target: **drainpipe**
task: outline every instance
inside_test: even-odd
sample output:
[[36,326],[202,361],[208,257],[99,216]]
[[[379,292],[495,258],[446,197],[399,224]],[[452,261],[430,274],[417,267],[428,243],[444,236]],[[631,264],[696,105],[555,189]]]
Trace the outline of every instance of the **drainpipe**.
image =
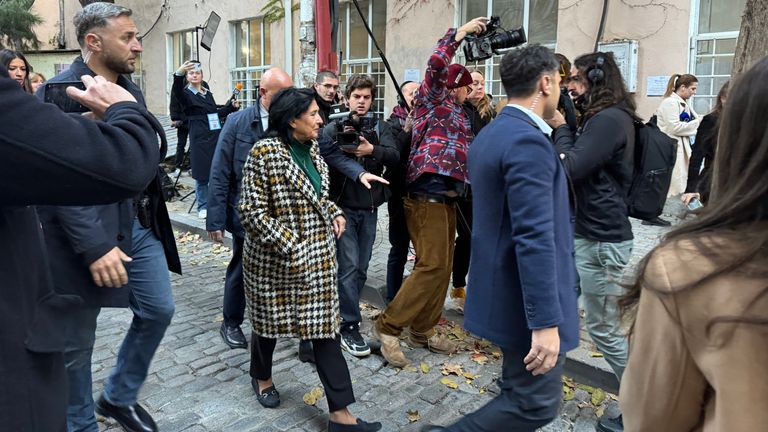
[[65,23],[64,0],[59,0],[59,25],[58,44],[58,48],[62,49],[66,48]]
[[284,9],[285,13],[284,22],[284,50],[285,54],[284,69],[289,76],[293,76],[293,58],[292,24],[292,0],[284,0]]
[[331,71],[335,72],[338,70],[337,57],[332,45],[332,27],[330,5],[330,0],[315,0],[316,14],[316,29],[317,51],[317,71]]

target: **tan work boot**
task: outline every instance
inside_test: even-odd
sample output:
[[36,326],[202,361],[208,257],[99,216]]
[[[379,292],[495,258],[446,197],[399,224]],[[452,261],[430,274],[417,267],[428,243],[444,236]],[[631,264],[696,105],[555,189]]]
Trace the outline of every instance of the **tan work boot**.
[[464,310],[465,300],[466,294],[465,287],[458,287],[452,289],[450,293],[450,297],[452,301],[454,307],[460,314],[464,315]]
[[435,333],[433,336],[425,340],[420,340],[411,334],[410,333],[406,343],[411,347],[416,348],[427,348],[432,352],[445,355],[454,353],[458,347],[457,343],[450,340],[445,336]]
[[373,336],[381,342],[381,350],[382,354],[389,364],[394,367],[405,367],[409,362],[400,347],[399,339],[397,337],[380,333],[377,328],[374,322],[373,329]]

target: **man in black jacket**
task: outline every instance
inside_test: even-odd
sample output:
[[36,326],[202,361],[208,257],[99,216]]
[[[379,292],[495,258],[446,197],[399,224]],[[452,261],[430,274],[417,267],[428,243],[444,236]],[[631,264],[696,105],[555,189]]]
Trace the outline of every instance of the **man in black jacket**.
[[329,122],[329,117],[332,104],[334,104],[337,99],[337,95],[339,88],[339,78],[334,72],[328,71],[319,71],[316,76],[314,85],[315,95],[315,99],[318,105],[320,115],[323,120],[323,124],[327,125]]
[[[175,309],[172,294],[168,270],[180,273],[181,269],[172,230],[157,176],[146,190],[134,198],[103,206],[40,208],[41,220],[50,257],[56,293],[81,296],[85,304],[71,310],[67,317],[69,326],[65,352],[70,392],[67,423],[69,431],[97,431],[92,394],[91,359],[95,338],[96,320],[101,307],[130,307],[135,316],[118,354],[117,364],[105,385],[104,392],[95,409],[101,415],[114,418],[127,430],[157,430],[153,419],[137,402],[138,392],[145,379],[153,356],[169,325]],[[142,50],[130,9],[107,3],[94,3],[87,6],[74,17],[74,24],[83,55],[66,70],[48,82],[70,81],[80,76],[98,74],[126,89],[144,106],[144,100],[139,88],[123,75],[133,72],[136,55]],[[37,93],[42,99],[45,95],[46,86]]]
[[[363,357],[370,354],[370,348],[358,331],[361,320],[359,305],[360,294],[365,283],[376,232],[377,208],[386,201],[389,190],[383,183],[373,183],[370,188],[351,179],[335,168],[331,163],[329,196],[343,209],[347,223],[345,234],[337,241],[338,281],[340,309],[342,319],[341,332],[341,346],[353,356]],[[399,153],[395,142],[379,139],[385,135],[378,132],[389,127],[385,122],[377,122],[370,111],[375,95],[375,84],[368,75],[352,75],[347,82],[345,92],[349,105],[350,118],[356,121],[370,120],[370,125],[359,129],[359,141],[343,148],[349,158],[357,161],[368,174],[381,175],[386,167],[395,167],[399,162]],[[342,134],[353,134],[354,127],[337,120],[324,127],[323,134],[339,145],[343,144]]]
[[222,242],[224,237],[224,229],[233,234],[233,255],[226,272],[223,302],[223,321],[220,329],[220,333],[225,343],[231,348],[247,348],[247,341],[240,327],[244,319],[245,305],[245,296],[243,280],[242,259],[245,232],[240,222],[237,210],[240,194],[243,166],[255,142],[263,138],[268,128],[268,112],[272,97],[281,89],[291,87],[293,83],[289,75],[281,69],[273,68],[264,72],[259,84],[259,96],[256,104],[242,111],[230,114],[219,137],[213,159],[209,179],[208,208],[206,227],[212,241]]
[[149,113],[126,91],[100,77],[84,77],[85,93],[73,88],[67,91],[103,121],[94,121],[79,115],[62,113],[55,105],[44,104],[21,90],[16,82],[8,78],[6,70],[0,65],[0,171],[0,288],[2,292],[0,307],[0,422],[3,430],[42,432],[66,430],[66,379],[63,355],[65,338],[64,321],[72,306],[80,302],[79,298],[54,293],[42,234],[34,205],[86,205],[112,202],[138,194],[157,173],[158,148],[156,135],[148,119]]
[[[620,283],[631,256],[633,237],[626,201],[634,165],[635,130],[633,122],[636,118],[634,101],[626,89],[621,74],[611,54],[597,52],[581,56],[575,60],[571,73],[571,90],[577,97],[575,103],[581,112],[580,125],[575,135],[558,111],[548,122],[555,130],[553,135],[556,147],[575,189],[576,205],[575,251],[588,332],[620,382],[627,361],[628,345],[621,323],[618,300],[625,292]],[[597,431],[612,432],[623,430],[622,419],[618,418],[602,418],[597,425]]]

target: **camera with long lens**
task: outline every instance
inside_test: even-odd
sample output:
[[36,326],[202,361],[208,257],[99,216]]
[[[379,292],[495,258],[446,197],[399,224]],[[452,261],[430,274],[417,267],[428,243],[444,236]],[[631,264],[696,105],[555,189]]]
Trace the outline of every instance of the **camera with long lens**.
[[491,57],[495,54],[499,54],[498,50],[515,47],[524,44],[527,40],[523,27],[516,29],[507,31],[500,26],[500,18],[497,16],[492,16],[486,26],[486,31],[480,34],[465,37],[466,43],[463,48],[467,62],[474,62],[484,60]]
[[[336,121],[336,133],[335,142],[341,148],[347,150],[353,150],[358,147],[361,134],[374,131],[375,126],[375,122],[374,118],[360,116],[355,113],[350,111],[342,104],[332,106],[328,121]],[[352,130],[346,130],[350,128],[351,126]]]

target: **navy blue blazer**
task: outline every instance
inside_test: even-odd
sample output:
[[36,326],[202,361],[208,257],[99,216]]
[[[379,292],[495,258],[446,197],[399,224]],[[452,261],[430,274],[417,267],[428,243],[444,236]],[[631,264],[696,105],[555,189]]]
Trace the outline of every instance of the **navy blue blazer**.
[[516,108],[506,107],[499,116],[481,131],[470,146],[468,163],[473,195],[473,219],[471,260],[465,312],[465,327],[471,332],[503,347],[526,351],[530,348],[531,330],[559,326],[561,353],[573,349],[579,345],[579,322],[577,306],[577,277],[574,254],[574,217],[570,206],[568,180],[551,141],[526,114]]

